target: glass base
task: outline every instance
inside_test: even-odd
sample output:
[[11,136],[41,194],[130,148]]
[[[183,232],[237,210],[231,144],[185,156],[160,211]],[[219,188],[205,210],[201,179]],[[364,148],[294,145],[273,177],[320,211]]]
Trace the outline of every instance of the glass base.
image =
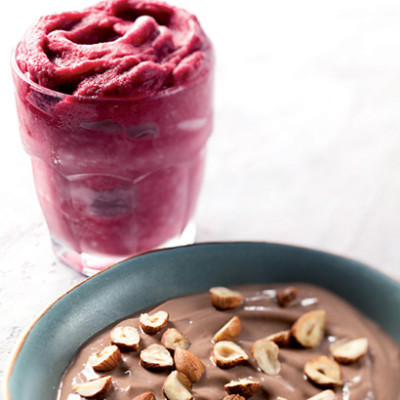
[[[129,257],[128,255],[120,256],[112,256],[96,254],[83,253],[79,253],[66,246],[56,238],[53,236],[51,237],[53,250],[59,260],[68,266],[74,269],[83,275],[90,276],[108,267]],[[170,239],[158,247],[157,249],[187,245],[194,242],[196,231],[196,226],[193,220],[191,221],[180,235]],[[129,255],[134,256],[140,254],[139,253]]]

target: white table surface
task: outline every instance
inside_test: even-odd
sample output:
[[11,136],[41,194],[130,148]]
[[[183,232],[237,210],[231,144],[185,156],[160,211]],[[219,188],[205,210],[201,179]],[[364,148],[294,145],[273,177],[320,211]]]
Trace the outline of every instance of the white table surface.
[[[175,0],[174,4],[183,6],[196,13],[215,45],[217,56],[214,133],[209,143],[208,160],[203,188],[197,209],[198,241],[254,240],[280,242],[316,248],[359,259],[400,281],[400,3],[396,0],[283,1],[249,0],[245,2],[206,0]],[[28,157],[20,145],[9,65],[9,55],[17,40],[37,16],[55,11],[78,9],[91,4],[91,0],[38,0],[9,2],[1,26],[1,44],[2,131],[0,137],[1,203],[0,214],[0,377],[19,335],[47,305],[84,278],[57,261],[51,251],[47,229],[35,196]]]

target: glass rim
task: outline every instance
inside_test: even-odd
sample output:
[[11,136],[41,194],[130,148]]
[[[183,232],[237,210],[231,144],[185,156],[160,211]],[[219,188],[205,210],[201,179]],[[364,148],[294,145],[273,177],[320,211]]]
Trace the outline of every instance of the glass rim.
[[211,67],[209,70],[212,74],[203,74],[191,81],[181,84],[178,86],[174,86],[159,90],[157,92],[148,94],[143,93],[127,97],[104,97],[88,96],[69,94],[57,91],[40,85],[32,80],[22,72],[16,60],[16,56],[18,44],[13,49],[11,55],[11,67],[18,77],[38,92],[48,96],[65,99],[68,98],[84,102],[105,102],[114,101],[125,102],[149,99],[154,99],[166,97],[173,95],[206,80],[211,76],[212,76],[214,64],[213,56],[213,52],[211,52]]

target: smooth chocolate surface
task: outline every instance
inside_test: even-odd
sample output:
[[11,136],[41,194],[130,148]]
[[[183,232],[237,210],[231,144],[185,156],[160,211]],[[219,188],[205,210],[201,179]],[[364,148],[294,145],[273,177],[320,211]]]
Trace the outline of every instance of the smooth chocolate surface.
[[[167,301],[153,310],[166,310],[170,316],[169,322],[157,335],[150,336],[140,332],[142,349],[153,343],[159,343],[163,332],[170,327],[175,327],[187,336],[190,342],[189,350],[198,356],[207,368],[199,382],[193,385],[194,398],[198,400],[221,399],[226,395],[223,385],[233,379],[252,377],[258,379],[262,385],[252,399],[275,399],[280,396],[290,400],[304,400],[322,391],[304,376],[303,369],[306,362],[320,355],[329,355],[329,347],[334,341],[345,338],[367,337],[369,342],[369,352],[355,363],[341,366],[344,383],[342,387],[334,388],[338,400],[397,400],[400,395],[400,348],[379,327],[337,296],[311,284],[291,284],[300,290],[300,295],[287,307],[280,307],[276,300],[276,291],[290,285],[251,285],[236,287],[245,297],[245,301],[233,310],[219,311],[211,306],[208,292]],[[169,372],[150,372],[140,365],[138,352],[122,353],[123,360],[115,370],[105,373],[96,373],[87,363],[90,356],[110,344],[110,335],[111,326],[92,338],[78,352],[63,377],[59,387],[58,400],[79,400],[80,396],[74,393],[73,385],[106,375],[112,375],[113,387],[105,399],[131,400],[143,392],[152,391],[157,399],[163,399],[162,385]],[[300,316],[313,309],[324,309],[327,314],[327,327],[322,343],[315,348],[307,349],[296,346],[280,349],[279,358],[282,365],[280,373],[274,376],[269,376],[260,371],[251,354],[251,348],[254,341],[279,331],[289,329]],[[239,316],[243,329],[235,341],[249,354],[249,362],[229,369],[220,369],[211,361],[213,345],[212,336],[234,315]],[[131,318],[122,321],[115,325],[127,325],[139,328],[139,313]]]

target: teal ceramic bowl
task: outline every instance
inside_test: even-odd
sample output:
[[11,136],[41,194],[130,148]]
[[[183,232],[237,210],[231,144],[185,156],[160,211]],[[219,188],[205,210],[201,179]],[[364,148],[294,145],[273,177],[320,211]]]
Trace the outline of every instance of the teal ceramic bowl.
[[126,260],[85,281],[64,295],[46,310],[29,329],[16,348],[5,376],[3,391],[3,400],[54,400],[60,378],[77,349],[94,334],[112,323],[140,310],[173,297],[206,290],[211,286],[220,285],[226,286],[249,283],[306,282],[322,286],[336,293],[348,301],[377,323],[400,344],[400,285],[382,274],[356,261],[313,250],[276,244],[260,243],[218,243],[195,245],[152,252]]

